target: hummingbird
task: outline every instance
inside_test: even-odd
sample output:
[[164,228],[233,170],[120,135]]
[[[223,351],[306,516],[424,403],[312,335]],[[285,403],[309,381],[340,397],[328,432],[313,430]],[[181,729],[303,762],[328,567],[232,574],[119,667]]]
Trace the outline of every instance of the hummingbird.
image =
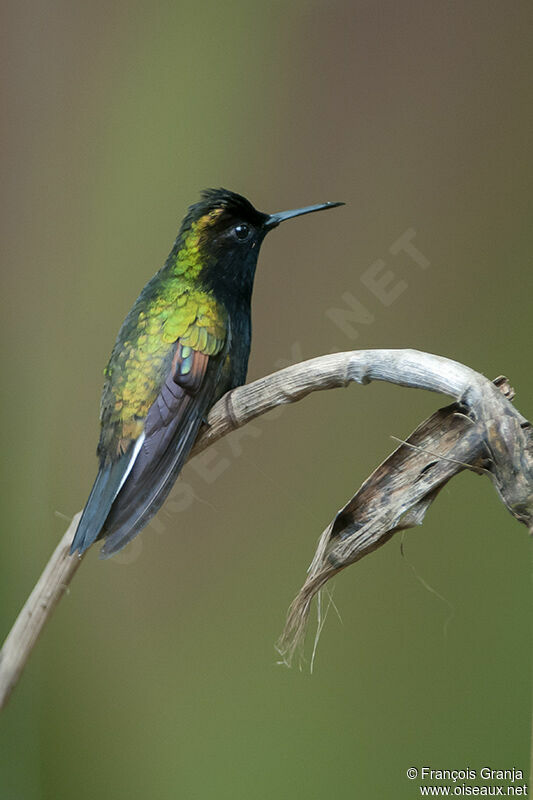
[[76,531],[69,553],[84,553],[95,540],[104,539],[101,556],[105,558],[117,553],[146,526],[165,500],[185,462],[210,408],[228,391],[245,383],[251,344],[251,299],[259,249],[266,235],[285,220],[344,204],[330,202],[272,214],[261,213],[242,195],[223,189],[206,189],[201,195],[201,200],[189,208],[164,266],[149,280],[123,322],[104,373],[105,380],[100,405],[101,430],[97,451],[99,470]]

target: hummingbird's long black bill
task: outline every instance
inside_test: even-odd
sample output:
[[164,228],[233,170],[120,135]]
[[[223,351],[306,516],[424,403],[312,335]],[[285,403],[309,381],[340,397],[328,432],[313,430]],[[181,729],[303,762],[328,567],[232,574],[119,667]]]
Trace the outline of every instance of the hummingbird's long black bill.
[[271,229],[277,226],[284,221],[298,216],[344,205],[344,202],[327,202],[322,204],[312,205],[298,209],[275,213],[269,216],[265,224],[266,229]]

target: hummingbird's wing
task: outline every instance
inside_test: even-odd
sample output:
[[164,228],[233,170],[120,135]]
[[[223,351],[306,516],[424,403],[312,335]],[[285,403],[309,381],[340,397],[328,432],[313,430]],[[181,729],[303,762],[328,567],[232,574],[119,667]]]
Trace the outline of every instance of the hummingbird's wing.
[[102,534],[104,542],[101,552],[101,557],[108,557],[117,552],[139,533],[163,504],[185,462],[204,419],[217,394],[217,386],[225,355],[225,349],[214,357],[197,350],[193,350],[178,343],[172,369],[156,400],[150,409],[145,422],[142,442],[134,462],[112,505],[103,527]]
[[224,310],[210,298],[204,295],[182,292],[179,297],[180,305],[162,314],[160,299],[155,318],[147,304],[136,304],[124,322],[106,372],[106,383],[102,397],[102,429],[99,447],[101,467],[79,523],[71,549],[83,553],[96,539],[105,537],[104,557],[117,552],[143,528],[163,503],[186,459],[208,410],[217,397],[219,379],[229,345],[228,323]]

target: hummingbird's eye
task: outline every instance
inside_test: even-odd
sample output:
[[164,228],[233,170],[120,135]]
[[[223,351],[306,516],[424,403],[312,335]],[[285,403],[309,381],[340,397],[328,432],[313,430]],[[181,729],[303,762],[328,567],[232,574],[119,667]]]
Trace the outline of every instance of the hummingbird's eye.
[[249,237],[250,233],[250,227],[243,223],[236,225],[234,231],[235,235],[239,240],[243,241]]

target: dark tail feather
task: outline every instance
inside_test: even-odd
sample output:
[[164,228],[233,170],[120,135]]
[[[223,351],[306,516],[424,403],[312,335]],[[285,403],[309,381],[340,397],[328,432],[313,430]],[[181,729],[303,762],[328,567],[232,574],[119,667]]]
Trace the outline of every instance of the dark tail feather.
[[133,444],[127,450],[115,463],[102,467],[99,471],[78,525],[70,550],[71,555],[78,550],[81,556],[94,541],[98,538],[105,521],[128,467],[132,456]]
[[142,447],[137,460],[106,521],[103,533],[105,539],[100,554],[100,558],[107,558],[115,554],[127,544],[145,527],[161,506],[172,488],[178,475],[184,464],[197,436],[199,427],[202,423],[203,408],[196,408],[186,424],[179,426],[179,440],[171,441],[164,457],[162,457],[153,472],[144,463],[145,450],[150,444],[149,436]]

